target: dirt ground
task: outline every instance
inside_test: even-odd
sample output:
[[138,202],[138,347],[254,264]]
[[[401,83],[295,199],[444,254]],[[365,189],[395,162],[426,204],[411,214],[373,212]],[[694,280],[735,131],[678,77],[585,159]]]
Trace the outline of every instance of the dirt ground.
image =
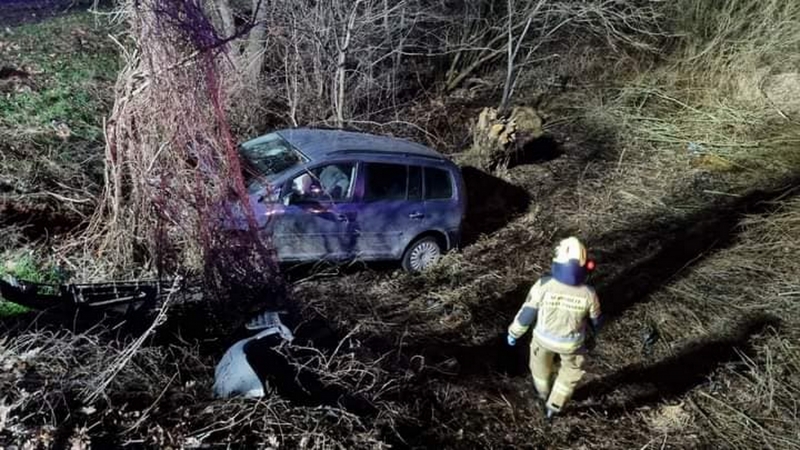
[[[296,345],[263,350],[271,395],[259,401],[213,399],[211,393],[214,366],[225,348],[246,334],[239,330],[231,336],[214,327],[221,322],[213,309],[176,308],[154,337],[138,346],[134,335],[115,329],[81,329],[76,321],[31,313],[0,319],[0,444],[49,448],[483,448],[579,449],[658,448],[800,448],[796,404],[800,395],[799,320],[791,312],[800,296],[796,251],[800,237],[799,177],[795,146],[770,153],[770,164],[758,165],[723,154],[743,167],[716,164],[679,146],[651,145],[625,141],[587,118],[574,116],[574,103],[587,102],[593,93],[578,89],[555,95],[544,111],[548,117],[571,118],[545,122],[546,136],[528,143],[509,168],[492,174],[464,167],[469,197],[465,246],[422,275],[405,274],[390,265],[307,268],[290,272]],[[588,358],[586,376],[565,415],[552,423],[544,422],[527,369],[528,336],[512,348],[505,343],[506,329],[534,281],[549,270],[552,244],[569,234],[582,237],[599,267],[589,280],[597,289],[607,322]],[[26,2],[7,2],[0,6],[0,17],[21,21],[43,13]],[[472,118],[483,105],[477,101],[460,111]]]

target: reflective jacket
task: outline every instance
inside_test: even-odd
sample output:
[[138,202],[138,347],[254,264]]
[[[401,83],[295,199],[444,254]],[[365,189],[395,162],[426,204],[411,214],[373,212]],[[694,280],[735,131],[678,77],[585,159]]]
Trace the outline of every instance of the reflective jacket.
[[587,326],[598,326],[601,314],[599,299],[594,289],[586,285],[573,286],[559,281],[551,277],[543,277],[536,282],[530,290],[525,301],[508,330],[509,334],[519,339],[535,321],[533,337],[542,347],[557,353],[570,354],[582,349],[586,336]]

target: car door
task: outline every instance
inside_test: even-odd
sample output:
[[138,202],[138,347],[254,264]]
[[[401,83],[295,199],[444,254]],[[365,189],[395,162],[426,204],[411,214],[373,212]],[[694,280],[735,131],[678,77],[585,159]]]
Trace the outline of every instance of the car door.
[[354,162],[337,162],[319,165],[304,170],[288,181],[282,190],[281,203],[271,218],[270,230],[280,261],[311,261],[323,259],[341,259],[351,253],[354,246],[348,224],[352,208],[354,180],[357,166]]
[[397,258],[403,251],[407,242],[419,233],[424,226],[425,212],[422,200],[422,173],[420,167],[394,163],[368,162],[364,164],[360,173],[363,178],[363,185],[360,202],[357,208],[356,223],[350,225],[357,235],[356,244],[357,256],[363,259]]
[[423,171],[424,189],[424,200],[426,215],[425,224],[428,229],[442,231],[450,235],[457,235],[461,225],[462,208],[457,196],[456,182],[451,171],[441,167],[426,166]]

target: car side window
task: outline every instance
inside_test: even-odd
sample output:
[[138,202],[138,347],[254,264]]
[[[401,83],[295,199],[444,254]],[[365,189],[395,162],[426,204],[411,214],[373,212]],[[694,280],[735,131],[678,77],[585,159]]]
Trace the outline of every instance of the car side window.
[[368,202],[375,201],[398,200],[406,200],[408,181],[407,166],[395,164],[373,163],[366,163],[364,200]]
[[334,163],[316,167],[306,171],[294,178],[291,182],[291,191],[297,201],[342,201],[351,197],[354,183],[355,163]]
[[435,168],[427,167],[424,169],[425,189],[425,193],[424,198],[427,200],[448,199],[452,198],[453,192],[451,177],[448,171]]

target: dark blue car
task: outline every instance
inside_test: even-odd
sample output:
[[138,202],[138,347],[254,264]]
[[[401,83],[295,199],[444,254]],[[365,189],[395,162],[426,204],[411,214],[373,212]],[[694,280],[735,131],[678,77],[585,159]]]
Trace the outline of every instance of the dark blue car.
[[244,142],[240,147],[253,208],[260,228],[271,237],[281,262],[305,262],[321,260],[399,260],[407,271],[420,271],[430,265],[444,252],[459,246],[466,195],[459,167],[439,153],[425,146],[401,139],[340,130],[312,129],[285,129]]

